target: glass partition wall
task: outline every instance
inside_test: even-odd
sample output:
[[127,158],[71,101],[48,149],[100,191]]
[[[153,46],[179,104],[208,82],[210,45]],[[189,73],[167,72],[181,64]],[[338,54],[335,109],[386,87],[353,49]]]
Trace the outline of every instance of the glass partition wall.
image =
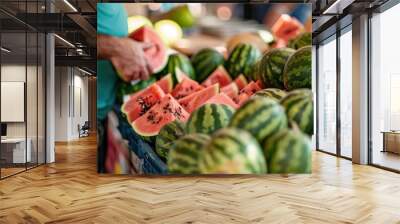
[[[19,20],[20,16],[27,15],[20,12],[28,12],[32,13],[39,12],[39,1],[30,2],[24,1],[13,1],[14,5],[7,1],[0,2],[0,45],[1,49],[0,64],[0,88],[1,92],[0,103],[1,138],[0,151],[0,178],[2,179],[15,174],[45,163],[45,70],[45,35],[39,31]],[[12,13],[5,10],[10,7],[17,7],[18,11]],[[4,8],[1,6],[8,6]]]

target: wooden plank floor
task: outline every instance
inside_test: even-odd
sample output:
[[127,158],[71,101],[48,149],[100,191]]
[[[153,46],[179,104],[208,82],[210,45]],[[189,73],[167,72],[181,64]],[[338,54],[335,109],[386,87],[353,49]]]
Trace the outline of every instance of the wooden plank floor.
[[92,137],[68,144],[58,144],[56,152],[57,160],[55,164],[40,167],[7,179],[0,181],[0,223],[174,223],[292,223],[400,223],[400,175],[368,166],[352,165],[350,161],[336,158],[316,151],[313,155],[313,174],[284,177],[277,175],[269,175],[257,177],[248,177],[244,176],[217,178],[196,177],[184,178],[175,178],[171,177],[155,178],[120,176],[99,176],[96,172],[96,139]]

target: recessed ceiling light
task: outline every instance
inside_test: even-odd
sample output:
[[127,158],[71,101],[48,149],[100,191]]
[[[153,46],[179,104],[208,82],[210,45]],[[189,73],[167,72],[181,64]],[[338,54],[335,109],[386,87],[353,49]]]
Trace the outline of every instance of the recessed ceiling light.
[[73,11],[78,12],[78,11],[68,0],[64,0],[64,3],[68,5]]
[[0,47],[1,51],[3,51],[7,53],[10,53],[12,51],[4,47],[1,47],[1,49]]
[[74,45],[70,42],[60,36],[56,34],[53,35],[68,45],[74,48],[75,48],[75,45]]

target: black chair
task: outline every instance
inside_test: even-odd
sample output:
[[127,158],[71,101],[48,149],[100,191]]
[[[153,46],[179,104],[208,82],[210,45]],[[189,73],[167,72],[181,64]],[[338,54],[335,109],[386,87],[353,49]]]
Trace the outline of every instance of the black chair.
[[85,137],[89,136],[89,132],[90,128],[89,121],[85,121],[85,122],[81,127],[78,123],[78,126],[79,138],[84,137]]

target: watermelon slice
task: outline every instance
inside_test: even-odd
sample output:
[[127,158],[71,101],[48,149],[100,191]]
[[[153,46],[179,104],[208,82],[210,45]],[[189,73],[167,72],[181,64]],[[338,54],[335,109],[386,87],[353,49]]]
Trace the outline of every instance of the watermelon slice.
[[233,100],[236,104],[241,105],[248,99],[250,98],[250,94],[249,96],[248,94],[244,92],[234,98]]
[[202,84],[203,86],[208,87],[213,85],[214,84],[219,83],[220,87],[223,87],[231,83],[232,81],[231,77],[230,76],[226,70],[221,64],[220,66],[218,66],[216,70],[210,74],[210,75]]
[[172,75],[170,74],[168,74],[166,75],[158,81],[156,82],[161,88],[165,93],[171,93],[173,89],[173,82]]
[[248,85],[241,90],[240,89],[239,95],[243,94],[241,93],[245,93],[249,96],[253,95],[255,93],[260,90],[261,90],[261,88],[256,82],[252,81],[248,84]]
[[155,83],[143,90],[134,94],[122,105],[121,110],[127,116],[127,120],[130,122],[134,121],[139,117],[144,114],[155,104],[161,99],[165,96],[165,94],[163,90]]
[[239,91],[239,89],[235,82],[234,82],[230,83],[230,84],[226,86],[221,88],[221,92],[224,93],[231,98],[233,98],[238,95]]
[[147,26],[142,26],[130,34],[129,37],[137,41],[154,44],[149,48],[145,49],[144,53],[147,60],[154,73],[161,71],[165,66],[168,60],[167,49],[164,44],[162,40],[158,35],[151,27]]
[[265,87],[262,82],[261,80],[257,80],[256,83],[261,89],[264,89]]
[[142,136],[153,136],[158,135],[159,131],[164,125],[177,119],[181,121],[186,121],[190,116],[174,98],[169,94],[167,94],[149,110],[143,115],[135,120],[131,125],[135,132]]
[[240,90],[244,88],[248,83],[248,82],[244,75],[242,74],[238,76],[234,81],[239,89]]
[[178,99],[182,98],[191,94],[202,89],[204,89],[204,87],[200,85],[195,81],[187,77],[186,77],[179,83],[177,85],[172,92],[172,96]]
[[197,92],[195,92],[177,101],[184,107],[184,109],[190,113],[197,109],[197,108],[209,99],[219,93],[219,84],[215,84],[213,85],[208,87],[201,90]]
[[207,100],[204,104],[208,103],[221,104],[227,105],[232,107],[236,109],[240,106],[234,102],[230,97],[225,94],[225,93],[222,92],[217,95],[214,96]]

